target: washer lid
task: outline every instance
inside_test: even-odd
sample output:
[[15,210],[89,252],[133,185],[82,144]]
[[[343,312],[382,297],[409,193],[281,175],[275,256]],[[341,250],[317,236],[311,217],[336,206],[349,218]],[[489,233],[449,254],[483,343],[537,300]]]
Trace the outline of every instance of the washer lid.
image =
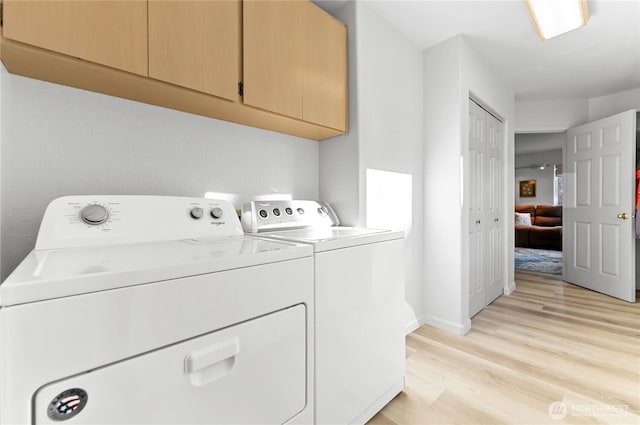
[[5,281],[0,286],[0,306],[2,307],[143,284],[166,280],[253,266],[311,256],[313,252],[311,246],[242,236],[233,236],[228,238],[206,239],[191,239],[150,243],[117,245],[32,251]]
[[284,241],[289,241],[313,244],[315,252],[345,248],[403,238],[405,232],[376,229],[370,229],[354,227],[344,227],[337,226],[333,227],[306,228],[265,233],[259,235]]

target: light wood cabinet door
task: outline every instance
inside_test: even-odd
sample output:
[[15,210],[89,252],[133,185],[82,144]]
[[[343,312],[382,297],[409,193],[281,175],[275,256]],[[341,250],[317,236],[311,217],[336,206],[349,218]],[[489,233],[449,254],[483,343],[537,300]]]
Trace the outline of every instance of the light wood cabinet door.
[[241,0],[149,0],[149,77],[235,101],[239,100],[238,85],[240,78],[240,58]]
[[308,2],[304,16],[304,45],[305,61],[303,77],[303,120],[344,131],[347,126],[347,93],[348,89],[347,38],[347,29],[346,25],[330,16],[325,11]]
[[266,0],[245,0],[243,13],[244,59],[244,104],[300,119],[308,122],[344,131],[347,127],[347,27],[307,0],[282,1]]
[[304,57],[302,19],[305,11],[306,1],[300,0],[244,0],[243,5],[243,22],[244,104],[296,118],[302,119],[302,77]]
[[93,1],[63,0],[3,0],[3,34],[6,38],[96,63],[145,76],[148,75],[147,48],[147,0]]

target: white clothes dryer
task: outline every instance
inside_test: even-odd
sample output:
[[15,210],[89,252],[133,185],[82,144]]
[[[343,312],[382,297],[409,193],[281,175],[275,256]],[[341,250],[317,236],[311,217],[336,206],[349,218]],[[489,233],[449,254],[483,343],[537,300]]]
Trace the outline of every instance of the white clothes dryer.
[[300,424],[313,422],[313,252],[309,246],[244,236],[234,207],[225,201],[195,198],[127,196],[74,196],[56,199],[47,207],[34,249],[0,287],[0,423],[137,424]]
[[402,320],[405,287],[403,248],[403,232],[346,227],[340,227],[338,217],[328,204],[322,202],[293,200],[289,201],[254,201],[244,205],[241,220],[246,233],[283,241],[292,241],[311,244],[314,248],[315,280],[315,416],[317,424],[364,424],[403,389],[405,369],[405,338]]

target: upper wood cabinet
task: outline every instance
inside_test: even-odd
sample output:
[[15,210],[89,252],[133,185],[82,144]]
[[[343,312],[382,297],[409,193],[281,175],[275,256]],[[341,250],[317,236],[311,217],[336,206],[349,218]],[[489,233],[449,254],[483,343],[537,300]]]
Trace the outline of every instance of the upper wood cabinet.
[[304,20],[304,60],[305,65],[303,73],[303,120],[345,131],[347,127],[348,77],[347,32],[346,25],[330,16],[319,8],[309,3],[305,9]]
[[306,2],[296,1],[244,0],[243,12],[244,100],[245,104],[296,118],[302,119],[303,71],[303,15]]
[[339,130],[345,131],[347,126],[347,27],[310,2],[301,0],[292,1],[266,0],[245,0],[243,8],[244,48],[244,100],[245,104]]
[[240,58],[241,4],[240,0],[211,1],[177,0],[149,0],[149,77],[235,101],[239,100],[238,85],[240,78]]
[[148,72],[147,57],[147,0],[93,1],[63,0],[3,0],[3,36],[6,38],[122,70],[146,76]]
[[[238,123],[318,140],[346,133],[348,119],[347,68],[347,27],[307,0],[0,0],[3,7],[2,36],[0,40],[0,57],[9,72],[43,80]],[[243,83],[243,94],[238,90]]]

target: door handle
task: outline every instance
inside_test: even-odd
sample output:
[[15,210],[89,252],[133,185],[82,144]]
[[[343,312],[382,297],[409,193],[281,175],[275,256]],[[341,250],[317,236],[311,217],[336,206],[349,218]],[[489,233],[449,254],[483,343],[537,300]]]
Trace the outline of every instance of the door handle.
[[617,215],[617,218],[620,219],[625,219],[625,220],[629,218],[629,215],[626,213],[621,213]]

